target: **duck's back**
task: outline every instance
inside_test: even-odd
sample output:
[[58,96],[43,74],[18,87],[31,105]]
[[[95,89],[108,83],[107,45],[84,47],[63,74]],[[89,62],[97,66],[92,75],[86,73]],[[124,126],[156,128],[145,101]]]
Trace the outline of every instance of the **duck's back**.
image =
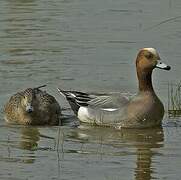
[[[39,91],[38,93],[37,91],[36,97],[38,102],[39,116],[43,117],[41,118],[45,117],[46,120],[47,118],[48,124],[57,124],[57,121],[61,115],[61,110],[60,106],[54,97],[44,91]],[[47,117],[50,117],[48,120]]]

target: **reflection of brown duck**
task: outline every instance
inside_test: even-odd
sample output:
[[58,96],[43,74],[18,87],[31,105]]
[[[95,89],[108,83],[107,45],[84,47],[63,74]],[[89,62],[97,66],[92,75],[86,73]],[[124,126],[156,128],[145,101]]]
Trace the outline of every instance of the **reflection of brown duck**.
[[[94,150],[95,146],[91,148],[90,144],[92,143],[95,144],[106,145],[114,147],[117,149],[120,149],[120,152],[116,151],[115,154],[116,158],[120,153],[120,156],[126,156],[130,154],[125,153],[125,147],[134,148],[131,150],[135,149],[136,156],[135,169],[135,180],[148,180],[152,179],[153,174],[155,170],[154,170],[152,162],[152,158],[155,154],[153,150],[151,149],[157,149],[163,146],[164,135],[163,132],[162,128],[148,129],[122,129],[119,131],[115,131],[114,129],[95,127],[93,128],[89,126],[88,126],[83,125],[82,128],[72,132],[69,136],[70,139],[74,138],[78,139],[83,143],[84,147],[83,149],[81,146],[81,152],[88,151],[92,153]],[[109,156],[109,151],[106,150],[108,149],[103,149],[104,154],[107,152]],[[101,152],[100,150],[96,150],[97,154],[99,152],[101,157]],[[114,152],[111,151],[111,156],[114,156]],[[86,143],[89,148],[90,149],[86,148]],[[124,153],[121,152],[124,151]]]
[[25,127],[21,129],[22,138],[20,144],[20,148],[28,150],[33,150],[37,148],[38,146],[38,142],[40,139],[40,134],[38,129],[36,128],[29,127]]
[[43,148],[38,145],[38,143],[40,140],[40,138],[49,139],[54,140],[54,137],[51,137],[44,134],[41,134],[39,129],[37,127],[33,127],[25,126],[21,128],[21,135],[20,148],[23,149],[29,150],[46,149],[50,149],[50,147],[45,147]]
[[160,142],[163,142],[164,138],[163,135],[163,131],[160,127],[159,129],[152,129],[148,130],[148,132],[141,134],[141,131],[140,134],[139,143],[136,145],[134,146],[137,148],[136,151],[137,158],[136,162],[135,175],[135,180],[151,180],[153,176],[155,170],[154,170],[152,162],[152,158],[155,154],[153,150],[151,149],[163,147],[162,146],[164,145]]
[[39,90],[40,87],[36,88],[29,88],[12,96],[8,102],[6,104],[4,109],[5,115],[5,120],[10,123],[16,123],[26,125],[59,125],[60,120],[61,110],[59,105],[55,98],[44,91]]

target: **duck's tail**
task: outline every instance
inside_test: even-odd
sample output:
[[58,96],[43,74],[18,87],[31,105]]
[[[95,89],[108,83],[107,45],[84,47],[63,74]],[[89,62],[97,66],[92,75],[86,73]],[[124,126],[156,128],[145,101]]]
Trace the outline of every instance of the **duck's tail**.
[[73,91],[66,91],[62,90],[59,88],[57,88],[58,92],[63,96],[66,98],[75,114],[77,115],[78,111],[81,106],[88,106],[88,100],[89,102],[92,98],[89,95],[89,94],[83,92]]
[[34,88],[34,89],[38,89],[48,86],[46,85],[43,85],[39,86]]

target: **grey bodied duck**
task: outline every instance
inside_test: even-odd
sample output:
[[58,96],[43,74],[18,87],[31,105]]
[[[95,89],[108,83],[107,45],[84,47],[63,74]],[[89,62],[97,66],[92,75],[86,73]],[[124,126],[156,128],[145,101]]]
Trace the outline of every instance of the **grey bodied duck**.
[[120,93],[104,95],[90,94],[82,92],[72,91],[66,91],[58,89],[61,94],[65,96],[74,112],[82,122],[92,123],[97,125],[110,126],[117,128],[145,128],[157,126],[161,126],[161,122],[163,118],[164,114],[164,107],[162,103],[156,94],[153,88],[152,83],[152,73],[155,68],[170,70],[170,66],[167,65],[161,62],[159,55],[154,48],[142,48],[138,53],[136,60],[136,67],[139,87],[137,95],[133,97],[129,98],[124,95]]
[[9,123],[16,123],[24,125],[59,125],[60,123],[61,109],[58,103],[55,98],[47,93],[47,92],[40,90],[40,88],[46,86],[45,85],[35,88],[28,88],[21,92],[19,92],[13,95],[5,105],[4,110],[5,116],[5,120]]

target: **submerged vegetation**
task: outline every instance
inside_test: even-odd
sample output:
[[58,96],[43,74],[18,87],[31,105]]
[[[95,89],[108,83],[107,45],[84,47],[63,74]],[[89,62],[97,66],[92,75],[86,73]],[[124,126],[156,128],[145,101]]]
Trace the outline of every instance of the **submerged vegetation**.
[[181,80],[180,82],[176,84],[172,83],[168,83],[168,114],[170,118],[173,117],[181,116]]

